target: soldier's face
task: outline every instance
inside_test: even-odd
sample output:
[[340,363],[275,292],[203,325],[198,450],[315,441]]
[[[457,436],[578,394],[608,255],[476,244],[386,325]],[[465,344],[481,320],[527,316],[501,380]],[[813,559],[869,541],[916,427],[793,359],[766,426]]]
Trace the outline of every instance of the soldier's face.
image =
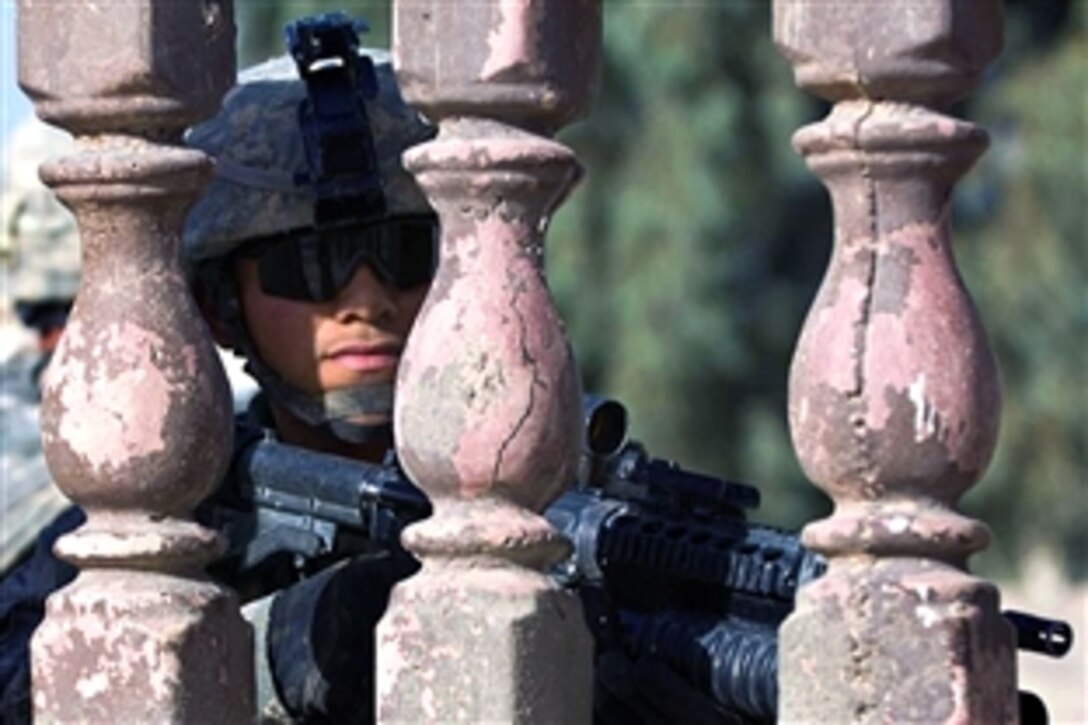
[[350,280],[331,301],[323,302],[299,301],[268,295],[261,289],[256,260],[242,258],[237,261],[236,273],[240,300],[245,325],[260,356],[285,381],[306,393],[315,394],[346,388],[393,382],[407,336],[424,299],[429,285],[423,284],[403,290],[381,281],[367,263],[360,265]]

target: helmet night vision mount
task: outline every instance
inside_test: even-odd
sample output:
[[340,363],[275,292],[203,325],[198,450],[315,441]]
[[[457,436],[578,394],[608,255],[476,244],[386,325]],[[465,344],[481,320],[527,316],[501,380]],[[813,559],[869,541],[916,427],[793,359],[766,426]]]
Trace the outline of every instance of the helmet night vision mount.
[[364,21],[353,22],[343,13],[335,12],[305,18],[287,26],[285,30],[287,46],[307,89],[307,97],[299,105],[299,121],[309,173],[300,173],[297,183],[310,185],[315,194],[314,225],[316,230],[380,219],[386,214],[386,204],[372,130],[364,102],[378,96],[378,82],[372,59],[359,52],[358,31],[366,32],[368,28]]

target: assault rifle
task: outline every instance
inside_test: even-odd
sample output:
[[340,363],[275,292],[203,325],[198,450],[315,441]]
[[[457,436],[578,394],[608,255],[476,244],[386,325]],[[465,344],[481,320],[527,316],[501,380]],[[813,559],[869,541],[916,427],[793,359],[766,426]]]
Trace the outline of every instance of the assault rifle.
[[[649,457],[642,446],[627,440],[626,409],[616,401],[586,396],[586,444],[577,486],[561,497],[543,514],[574,543],[573,554],[552,571],[556,581],[579,592],[596,645],[598,678],[631,679],[630,662],[665,669],[712,701],[716,721],[727,722],[773,722],[777,697],[777,628],[793,608],[797,589],[825,572],[825,560],[801,546],[797,533],[749,522],[746,513],[759,507],[760,494],[754,487],[684,470],[671,462]],[[315,572],[333,561],[365,551],[397,549],[401,529],[430,515],[431,504],[390,459],[383,465],[372,465],[284,445],[254,428],[241,429],[229,487],[218,492],[200,511],[205,522],[227,533],[230,545],[227,557],[217,565],[234,580],[284,581]],[[1060,657],[1071,647],[1072,631],[1068,624],[1008,611],[1007,617],[1017,629],[1020,648]],[[655,704],[666,722],[684,704],[664,693]],[[610,673],[609,654],[622,652],[625,672]],[[1025,693],[1021,702],[1038,712],[1042,702]]]

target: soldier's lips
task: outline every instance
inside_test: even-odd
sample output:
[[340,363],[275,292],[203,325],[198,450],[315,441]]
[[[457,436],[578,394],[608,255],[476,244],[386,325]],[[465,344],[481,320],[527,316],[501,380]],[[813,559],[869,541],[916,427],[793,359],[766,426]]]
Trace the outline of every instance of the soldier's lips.
[[354,355],[346,354],[331,358],[335,363],[355,372],[371,372],[395,368],[399,360],[399,355]]
[[335,347],[325,358],[336,364],[354,372],[374,372],[395,369],[400,359],[400,346],[393,344],[373,344],[353,343]]

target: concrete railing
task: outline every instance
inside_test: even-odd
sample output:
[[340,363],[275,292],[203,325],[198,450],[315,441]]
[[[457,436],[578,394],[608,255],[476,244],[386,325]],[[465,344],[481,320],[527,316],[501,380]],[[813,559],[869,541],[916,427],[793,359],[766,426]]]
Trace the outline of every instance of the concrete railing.
[[58,554],[81,568],[75,581],[49,598],[46,615],[31,644],[35,719],[41,722],[246,722],[253,712],[252,639],[233,592],[210,581],[201,571],[222,549],[219,535],[192,522],[191,510],[213,489],[230,459],[232,431],[230,390],[180,268],[178,245],[183,218],[211,170],[205,155],[180,146],[184,128],[214,113],[235,76],[234,25],[230,3],[145,0],[97,3],[20,1],[18,8],[19,77],[39,116],[74,133],[75,153],[43,168],[42,178],[75,213],[82,242],[82,283],[64,335],[45,378],[42,407],[43,449],[52,475],[63,492],[87,512],[86,524],[57,542]]
[[966,573],[967,556],[988,545],[987,527],[956,512],[955,503],[984,472],[996,443],[1001,393],[996,366],[976,310],[957,272],[950,245],[949,221],[952,186],[986,147],[986,135],[976,126],[945,115],[947,107],[970,91],[1001,47],[1002,21],[1000,0],[914,0],[910,2],[775,0],[774,40],[793,64],[797,84],[834,104],[827,119],[797,131],[793,144],[830,191],[835,214],[835,245],[828,271],[802,331],[791,371],[788,412],[794,445],[807,475],[836,502],[832,516],[804,528],[803,542],[831,559],[828,574],[799,593],[797,608],[780,631],[780,717],[787,722],[1010,722],[1017,718],[1014,633],[1000,615],[997,588]]
[[[800,340],[790,383],[790,419],[797,452],[810,477],[836,501],[835,514],[806,528],[804,542],[831,558],[829,574],[805,589],[781,634],[781,718],[791,722],[1007,722],[1017,719],[1013,633],[1000,617],[996,588],[965,573],[967,556],[987,544],[986,527],[955,512],[955,503],[983,473],[995,444],[1000,396],[995,364],[949,248],[948,206],[952,185],[986,146],[982,131],[943,112],[969,90],[1000,47],[1001,13],[999,0],[829,3],[812,0],[774,1],[775,40],[795,65],[798,84],[835,104],[828,118],[797,133],[795,145],[830,189],[836,215],[834,257]],[[592,649],[577,600],[542,574],[569,546],[538,514],[572,479],[580,441],[579,376],[542,271],[546,221],[581,173],[575,156],[549,136],[589,108],[601,50],[600,0],[401,0],[395,3],[395,58],[405,97],[439,123],[439,137],[407,153],[406,161],[442,218],[441,267],[404,353],[396,404],[397,454],[411,477],[434,500],[435,516],[405,531],[404,544],[424,562],[421,573],[397,587],[379,628],[378,715],[383,722],[589,722]],[[180,221],[208,171],[203,155],[178,147],[183,128],[212,113],[235,74],[231,2],[157,0],[61,3],[19,0],[20,78],[44,118],[75,133],[78,153],[44,169],[45,179],[77,215],[84,246],[83,287],[44,392],[44,448],[57,483],[88,512],[88,523],[59,542],[59,553],[82,568],[76,582],[54,595],[33,644],[34,710],[42,721],[244,723],[254,717],[250,634],[233,595],[198,573],[219,549],[218,536],[190,522],[188,514],[213,485],[230,455],[230,395],[176,263]]]
[[378,672],[379,718],[386,722],[589,722],[591,714],[591,643],[576,595],[558,589],[544,571],[569,551],[569,544],[539,513],[574,480],[582,439],[580,382],[574,359],[545,280],[543,238],[550,215],[582,172],[572,152],[547,136],[586,111],[595,85],[601,42],[600,0],[497,0],[457,4],[442,0],[404,0],[394,3],[394,60],[404,97],[440,125],[437,139],[410,150],[404,159],[439,214],[442,230],[439,270],[411,334],[398,376],[394,427],[399,461],[434,504],[434,516],[404,531],[403,542],[423,563],[421,572],[396,587],[379,630]]

